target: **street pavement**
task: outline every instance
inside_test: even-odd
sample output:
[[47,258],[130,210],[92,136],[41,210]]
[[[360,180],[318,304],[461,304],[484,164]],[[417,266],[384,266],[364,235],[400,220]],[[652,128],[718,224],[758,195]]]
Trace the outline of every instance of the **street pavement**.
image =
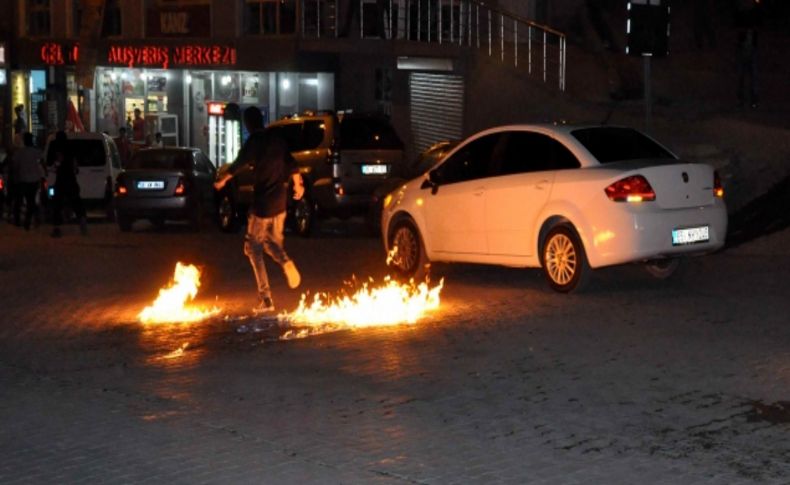
[[[242,234],[196,233],[176,224],[159,231],[142,223],[131,234],[121,233],[111,224],[92,223],[88,238],[67,225],[63,239],[51,240],[45,227],[27,233],[2,221],[0,231],[0,483],[217,483],[398,484],[505,483],[598,484],[790,483],[790,288],[790,232],[786,231],[717,254],[687,261],[675,279],[657,282],[636,265],[598,270],[586,292],[568,296],[550,292],[539,271],[466,265],[434,265],[433,277],[445,277],[441,308],[417,325],[340,331],[297,340],[279,341],[280,331],[242,318],[255,301],[254,280],[242,251]],[[302,291],[336,291],[352,276],[380,278],[387,274],[380,242],[367,236],[361,224],[329,221],[313,239],[287,238],[287,248],[304,274],[301,291],[288,290],[279,271],[270,270],[277,309],[293,310]],[[204,274],[199,301],[222,308],[222,316],[198,324],[142,325],[134,318],[171,276],[176,260],[199,264]]]

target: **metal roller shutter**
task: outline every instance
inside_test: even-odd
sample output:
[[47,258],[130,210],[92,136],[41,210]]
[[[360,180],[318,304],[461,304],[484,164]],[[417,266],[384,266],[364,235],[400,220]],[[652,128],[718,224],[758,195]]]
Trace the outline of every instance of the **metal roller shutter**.
[[464,93],[464,77],[451,75],[422,73],[410,73],[410,106],[414,156],[426,149],[436,142],[446,140],[458,140],[462,137],[463,123]]

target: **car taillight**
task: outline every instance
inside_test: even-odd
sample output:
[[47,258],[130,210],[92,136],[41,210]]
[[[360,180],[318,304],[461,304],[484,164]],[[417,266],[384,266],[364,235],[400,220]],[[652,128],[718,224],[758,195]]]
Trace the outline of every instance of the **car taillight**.
[[128,190],[123,181],[119,177],[116,182],[116,194],[119,195],[124,195],[128,193]]
[[174,193],[176,195],[183,195],[186,193],[187,185],[185,182],[184,178],[179,178],[178,182],[175,188]]
[[4,181],[1,177],[0,179],[0,190],[1,192],[4,188]]
[[606,187],[605,191],[609,199],[616,202],[631,202],[654,201],[656,198],[655,192],[645,177],[639,175],[635,175],[620,180]]
[[714,171],[714,183],[713,192],[715,197],[724,198],[724,190],[719,173],[716,171]]

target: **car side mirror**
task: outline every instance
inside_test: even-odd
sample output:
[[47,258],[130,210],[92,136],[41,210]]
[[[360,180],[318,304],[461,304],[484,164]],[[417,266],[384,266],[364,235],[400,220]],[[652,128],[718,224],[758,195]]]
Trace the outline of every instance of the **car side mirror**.
[[431,194],[435,196],[438,191],[439,187],[441,183],[441,176],[438,170],[431,170],[427,175],[427,176],[421,187],[423,189],[431,187]]

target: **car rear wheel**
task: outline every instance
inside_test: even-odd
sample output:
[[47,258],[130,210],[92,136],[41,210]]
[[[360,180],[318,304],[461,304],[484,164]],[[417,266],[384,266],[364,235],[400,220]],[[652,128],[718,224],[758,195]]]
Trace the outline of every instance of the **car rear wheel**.
[[574,230],[568,226],[558,226],[550,230],[544,242],[541,254],[541,259],[544,275],[552,289],[559,292],[566,293],[580,290],[586,285],[591,271],[588,264],[582,243]]
[[677,271],[680,265],[680,258],[667,258],[665,259],[656,260],[645,263],[644,267],[649,274],[660,280],[666,280],[673,276]]
[[123,232],[131,232],[134,220],[130,217],[119,212],[116,216],[116,220],[120,230]]
[[296,201],[293,209],[291,225],[294,232],[301,237],[309,237],[313,228],[315,217],[315,205],[306,193],[300,200]]
[[388,262],[396,271],[402,277],[409,278],[422,279],[427,271],[429,263],[420,234],[414,223],[408,220],[404,220],[395,225],[389,236],[389,242],[390,254],[388,257]]
[[229,194],[224,194],[221,199],[218,208],[218,220],[220,228],[223,232],[227,232],[229,233],[238,231],[239,223],[237,215],[237,211],[233,200]]

